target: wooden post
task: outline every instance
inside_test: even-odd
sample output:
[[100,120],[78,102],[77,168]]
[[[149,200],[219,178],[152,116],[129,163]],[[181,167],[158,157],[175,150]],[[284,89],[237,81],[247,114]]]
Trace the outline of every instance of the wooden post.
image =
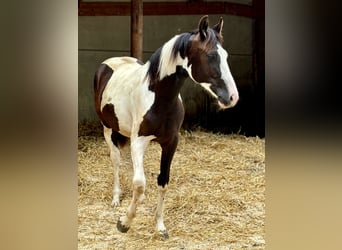
[[142,61],[143,43],[143,1],[141,0],[131,0],[131,56],[136,58]]

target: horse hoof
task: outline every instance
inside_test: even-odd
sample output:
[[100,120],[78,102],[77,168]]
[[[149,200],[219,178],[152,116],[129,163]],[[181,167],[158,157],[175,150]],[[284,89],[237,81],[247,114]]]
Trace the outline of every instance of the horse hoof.
[[167,240],[169,238],[169,234],[168,234],[167,230],[161,230],[163,231],[159,231],[159,233],[161,236],[163,240]]
[[113,199],[111,205],[114,207],[120,206],[120,201],[115,199]]
[[126,227],[123,225],[122,224],[120,220],[120,218],[117,222],[117,228],[120,232],[124,233],[128,233],[126,232],[128,231],[130,227]]

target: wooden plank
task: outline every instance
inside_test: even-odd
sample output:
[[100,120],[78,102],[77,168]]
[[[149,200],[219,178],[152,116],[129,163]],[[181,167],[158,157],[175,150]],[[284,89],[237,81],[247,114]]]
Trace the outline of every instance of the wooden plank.
[[130,3],[107,2],[79,2],[78,15],[81,16],[129,16],[130,14],[131,8]]
[[[144,2],[143,7],[143,12],[145,16],[156,15],[190,15],[213,14],[224,14],[248,17],[250,18],[254,18],[256,14],[253,6],[226,2]],[[79,2],[78,16],[129,16],[131,13],[131,2],[81,2]]]
[[143,1],[141,0],[131,0],[132,5],[131,12],[131,56],[136,58],[142,61],[143,49]]

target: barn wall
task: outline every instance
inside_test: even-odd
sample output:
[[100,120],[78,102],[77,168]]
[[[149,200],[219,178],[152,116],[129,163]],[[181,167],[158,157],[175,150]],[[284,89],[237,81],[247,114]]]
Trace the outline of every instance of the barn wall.
[[[81,0],[84,2],[129,2],[132,0]],[[229,0],[229,2],[234,3],[236,3],[250,5],[252,4],[252,0]],[[145,2],[168,2],[170,1],[164,0],[149,0]],[[228,0],[206,0],[206,2],[223,2]],[[186,0],[172,0],[172,2],[186,2]]]
[[[92,121],[98,119],[94,110],[93,97],[93,77],[96,69],[102,61],[109,57],[130,55],[130,16],[79,16],[79,23],[79,121]],[[224,42],[223,46],[228,51],[229,55],[228,61],[239,90],[243,92],[249,93],[254,91],[253,74],[253,20],[249,18],[227,15],[223,15],[224,21]],[[192,30],[197,26],[200,15],[189,15],[185,16],[144,16],[143,45],[143,60],[147,61],[154,51],[176,34]],[[211,103],[210,98],[200,89],[191,90],[195,86],[189,79],[182,90],[182,95],[189,96],[189,101],[184,103],[189,107],[189,112],[187,117],[185,123],[189,122],[189,127],[204,120],[204,127],[210,127],[211,123],[207,121],[210,117],[206,110],[215,110],[215,105]],[[221,15],[210,15],[210,25],[215,24]],[[204,107],[202,103],[192,103],[200,98],[206,99]]]

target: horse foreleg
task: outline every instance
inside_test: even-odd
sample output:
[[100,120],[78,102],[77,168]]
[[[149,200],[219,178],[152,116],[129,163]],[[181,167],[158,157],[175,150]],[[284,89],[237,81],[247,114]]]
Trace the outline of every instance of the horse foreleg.
[[145,137],[146,136],[139,136],[141,137],[131,138],[131,152],[134,172],[133,177],[133,196],[129,206],[127,210],[126,215],[119,218],[117,225],[118,230],[122,232],[126,232],[128,231],[133,220],[136,215],[136,209],[139,202],[143,199],[145,190],[146,180],[144,172],[143,162],[143,158],[145,150],[149,142],[153,137],[149,136]]
[[165,197],[169,180],[170,168],[173,157],[178,143],[178,136],[175,136],[171,141],[165,144],[161,144],[162,150],[161,162],[160,167],[160,173],[158,177],[158,200],[156,212],[155,216],[156,222],[156,228],[163,236],[166,240],[169,237],[168,232],[164,224],[163,214],[164,202]]

